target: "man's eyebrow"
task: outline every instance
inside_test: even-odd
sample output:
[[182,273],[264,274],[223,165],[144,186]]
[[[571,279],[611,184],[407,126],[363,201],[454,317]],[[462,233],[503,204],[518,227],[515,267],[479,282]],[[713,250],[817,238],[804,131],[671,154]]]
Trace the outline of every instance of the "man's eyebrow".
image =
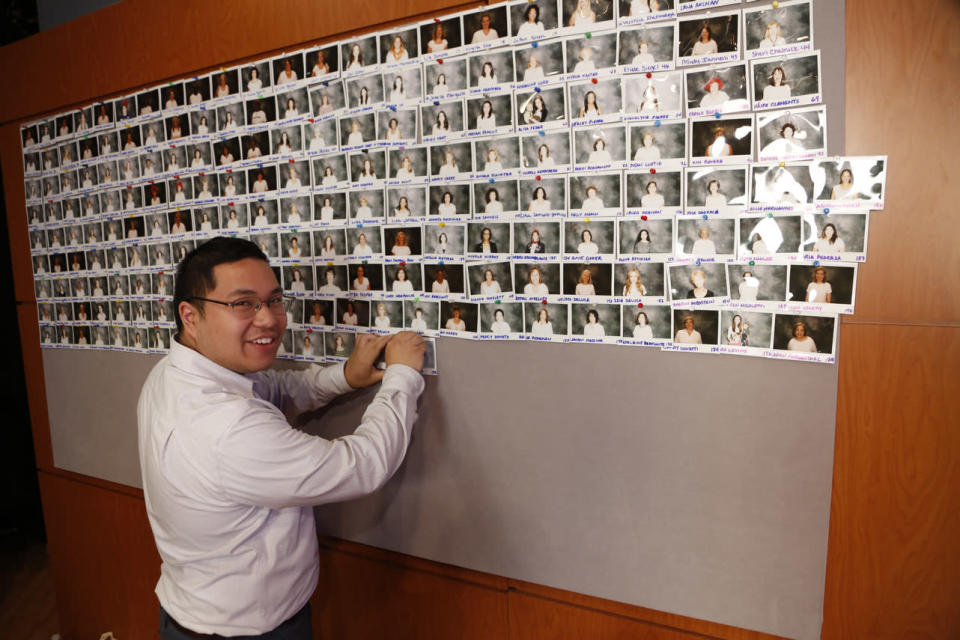
[[[258,292],[254,290],[246,288],[239,288],[232,291],[225,296],[228,297],[232,297],[242,295],[251,295],[255,296],[258,295]],[[278,286],[271,290],[270,295],[282,292],[282,287]]]

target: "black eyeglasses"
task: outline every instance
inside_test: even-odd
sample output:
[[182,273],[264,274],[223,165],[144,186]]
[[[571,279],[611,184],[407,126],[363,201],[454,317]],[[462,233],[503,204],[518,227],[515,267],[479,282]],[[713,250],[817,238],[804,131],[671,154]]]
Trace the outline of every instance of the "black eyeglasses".
[[278,316],[283,316],[286,312],[290,299],[282,295],[276,295],[264,300],[254,297],[243,298],[230,302],[214,300],[209,298],[194,296],[186,299],[189,300],[197,300],[214,303],[227,307],[237,316],[243,318],[253,318],[259,311],[265,305],[272,314]]

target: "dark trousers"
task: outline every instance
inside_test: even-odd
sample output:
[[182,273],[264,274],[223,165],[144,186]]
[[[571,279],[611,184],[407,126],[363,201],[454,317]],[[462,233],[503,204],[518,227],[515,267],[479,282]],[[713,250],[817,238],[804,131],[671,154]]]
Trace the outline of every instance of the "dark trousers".
[[[263,634],[242,636],[231,636],[229,640],[313,640],[310,606],[308,602],[299,612],[276,628]],[[214,634],[202,634],[186,629],[173,620],[164,609],[160,606],[159,631],[162,640],[219,640],[224,637]]]

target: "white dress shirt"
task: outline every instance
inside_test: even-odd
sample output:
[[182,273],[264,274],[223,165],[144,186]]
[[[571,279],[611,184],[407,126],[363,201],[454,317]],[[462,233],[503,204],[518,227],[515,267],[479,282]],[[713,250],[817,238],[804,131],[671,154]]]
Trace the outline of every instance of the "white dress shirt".
[[351,390],[340,365],[296,371],[270,370],[245,376],[222,367],[193,350],[172,340],[169,354],[154,367],[142,389],[138,406],[139,450],[146,506],[162,564],[156,591],[161,605],[179,624],[197,632],[227,635],[255,635],[275,628],[300,610],[311,596],[318,582],[318,544],[312,505],[351,499],[377,490],[392,475],[403,459],[417,414],[415,401],[425,386],[419,373],[403,365],[391,365],[355,433],[331,441],[291,428],[282,411],[292,409],[300,411],[316,408]]

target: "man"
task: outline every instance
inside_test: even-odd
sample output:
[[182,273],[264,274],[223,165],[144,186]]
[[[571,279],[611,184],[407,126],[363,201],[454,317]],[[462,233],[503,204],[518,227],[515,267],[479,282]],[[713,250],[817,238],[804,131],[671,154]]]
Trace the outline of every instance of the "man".
[[[318,549],[312,505],[365,495],[381,487],[401,463],[416,416],[416,401],[424,386],[421,374],[425,347],[422,338],[410,332],[381,337],[361,335],[350,358],[341,365],[297,371],[270,371],[287,323],[281,288],[264,254],[250,241],[219,236],[190,252],[177,269],[174,300],[178,333],[167,356],[158,363],[143,386],[138,406],[139,448],[146,507],[163,565],[156,590],[160,603],[160,636],[165,640],[203,637],[312,638],[308,601],[318,580]],[[353,389],[383,382],[355,434],[330,441],[292,429],[281,411],[314,409]],[[388,366],[384,373],[373,366],[382,350]]]

